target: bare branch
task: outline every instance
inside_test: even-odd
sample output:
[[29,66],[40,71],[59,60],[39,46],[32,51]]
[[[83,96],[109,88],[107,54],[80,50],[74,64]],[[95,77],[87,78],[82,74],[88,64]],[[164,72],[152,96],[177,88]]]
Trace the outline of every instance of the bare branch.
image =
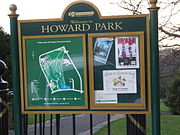
[[163,45],[163,47],[170,47],[168,48],[176,47],[180,47],[180,44],[175,44],[170,46],[168,45]]
[[[179,40],[180,36],[180,25],[177,19],[178,19],[178,15],[180,11],[179,7],[180,5],[180,0],[170,0],[166,1],[162,0],[160,0],[158,1],[161,8],[160,7],[159,15],[160,19],[159,20],[159,28],[160,34],[159,32],[160,37],[159,41],[160,47],[169,47],[167,48],[174,47],[179,47],[180,49],[180,44]],[[136,14],[143,14],[141,13],[145,11],[144,10],[147,4],[147,0],[121,0],[121,1],[114,3],[112,3],[118,5],[119,8],[128,11],[127,13],[131,12],[133,15]],[[177,40],[177,42],[174,41]]]
[[170,36],[172,36],[180,38],[180,35],[173,33],[171,33],[165,30],[161,27],[159,27],[159,30],[162,30],[160,31]]

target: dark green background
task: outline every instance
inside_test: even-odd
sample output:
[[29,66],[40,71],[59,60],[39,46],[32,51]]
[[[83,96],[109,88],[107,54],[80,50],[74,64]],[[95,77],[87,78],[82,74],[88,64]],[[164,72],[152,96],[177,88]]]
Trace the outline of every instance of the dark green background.
[[[69,103],[65,105],[47,105],[50,106],[84,106],[85,104],[84,93],[82,94],[78,93],[80,92],[66,91],[57,92],[53,94],[52,95],[50,89],[47,85],[45,77],[40,67],[39,60],[39,56],[42,54],[58,48],[62,46],[65,46],[68,51],[71,58],[81,75],[84,84],[84,73],[83,45],[83,41],[82,37],[65,37],[63,38],[50,38],[30,39],[26,39],[26,49],[27,73],[28,93],[28,100],[29,106],[46,106],[44,100],[34,101],[33,102],[32,98],[36,98],[37,96],[31,93],[30,88],[31,81],[35,80],[39,81],[39,97],[42,98],[68,98],[72,97],[81,98],[81,100],[72,101],[68,100],[64,101],[63,100],[59,101],[53,100],[47,102],[51,103]],[[36,42],[45,42],[48,41],[72,41],[69,43],[67,43],[39,44]],[[75,76],[74,71],[75,70],[71,70],[69,71],[65,71],[65,73],[64,73],[66,77],[70,77]],[[32,56],[32,55],[32,51],[34,51],[34,60]],[[83,86],[83,91],[84,89],[84,85]]]
[[[115,56],[115,40],[113,40],[113,44],[107,60],[107,63],[105,64],[102,63],[97,61],[94,61],[94,83],[95,81],[94,88],[96,90],[103,90],[103,70],[126,70],[125,68],[123,69],[116,69]],[[137,93],[131,93],[127,94],[125,93],[119,94],[121,93],[117,94],[118,103],[141,103],[142,101],[140,99],[140,72],[139,74],[140,69],[138,68],[136,69],[137,81],[136,79],[137,83]],[[93,45],[95,45],[96,38],[93,38]],[[127,69],[129,70],[133,69],[131,68],[132,69]],[[116,38],[114,37],[113,37],[114,39]]]

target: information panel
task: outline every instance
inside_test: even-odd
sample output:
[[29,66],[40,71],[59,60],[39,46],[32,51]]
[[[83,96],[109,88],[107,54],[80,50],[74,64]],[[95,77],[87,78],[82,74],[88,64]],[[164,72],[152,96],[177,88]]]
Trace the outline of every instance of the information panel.
[[121,108],[126,108],[131,109],[137,108],[145,108],[145,94],[146,94],[144,90],[146,86],[145,85],[145,73],[144,56],[145,58],[144,51],[144,32],[123,32],[121,33],[112,33],[94,34],[90,34],[89,37],[90,52],[89,54],[91,71],[90,75],[91,89],[90,88],[91,94],[91,108],[98,108],[100,107],[105,109],[112,108],[116,109]]
[[108,16],[102,16],[96,6],[89,2],[85,1],[78,1],[70,4],[64,11],[61,18],[57,19],[18,20],[20,73],[21,103],[22,113],[72,113],[76,114],[81,113],[149,113],[151,106],[151,98],[150,55],[149,32],[149,15]]
[[23,57],[25,58],[23,62],[26,67],[23,71],[27,74],[24,74],[24,90],[25,88],[24,94],[26,97],[25,106],[27,109],[40,108],[48,109],[53,108],[87,108],[87,97],[86,66],[86,59],[85,36],[83,35],[58,35],[56,36],[39,36],[23,37],[23,48],[24,52]]

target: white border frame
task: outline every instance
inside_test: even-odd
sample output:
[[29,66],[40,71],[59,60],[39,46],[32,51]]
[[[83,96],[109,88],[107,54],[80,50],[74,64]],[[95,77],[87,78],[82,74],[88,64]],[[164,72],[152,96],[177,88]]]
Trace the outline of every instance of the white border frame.
[[[116,35],[115,40],[115,57],[116,69],[120,69],[125,68],[125,69],[132,68],[139,68],[139,42],[140,44],[139,37],[137,36],[132,36],[134,35],[130,36],[123,36],[117,37]],[[120,65],[119,63],[119,59],[118,48],[119,50],[118,46],[119,44],[118,43],[118,39],[126,39],[127,38],[135,38],[136,39],[135,42],[135,46],[136,52],[135,50],[136,54],[136,64],[134,65]]]

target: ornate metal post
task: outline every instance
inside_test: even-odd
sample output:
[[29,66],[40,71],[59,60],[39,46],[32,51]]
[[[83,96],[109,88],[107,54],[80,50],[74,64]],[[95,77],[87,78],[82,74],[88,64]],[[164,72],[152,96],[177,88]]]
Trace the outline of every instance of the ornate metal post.
[[10,19],[11,37],[11,54],[12,60],[12,74],[13,90],[14,94],[13,98],[14,108],[14,118],[15,134],[17,135],[21,135],[22,127],[21,113],[20,98],[20,91],[19,68],[19,64],[18,47],[18,38],[17,21],[17,17],[20,15],[16,14],[17,6],[13,4],[9,7],[11,11],[11,14],[9,14]]
[[159,7],[156,6],[157,2],[157,0],[150,0],[151,7],[149,8],[150,14],[150,32],[151,50],[151,62],[152,68],[151,66],[152,78],[152,134],[155,135],[160,135],[160,98],[159,81],[159,55],[158,38],[158,13]]
[[7,82],[2,79],[2,75],[3,75],[5,70],[7,67],[5,63],[1,60],[0,61],[0,134],[4,135],[8,135],[8,119],[7,104],[7,93],[9,89],[8,88],[8,82]]

